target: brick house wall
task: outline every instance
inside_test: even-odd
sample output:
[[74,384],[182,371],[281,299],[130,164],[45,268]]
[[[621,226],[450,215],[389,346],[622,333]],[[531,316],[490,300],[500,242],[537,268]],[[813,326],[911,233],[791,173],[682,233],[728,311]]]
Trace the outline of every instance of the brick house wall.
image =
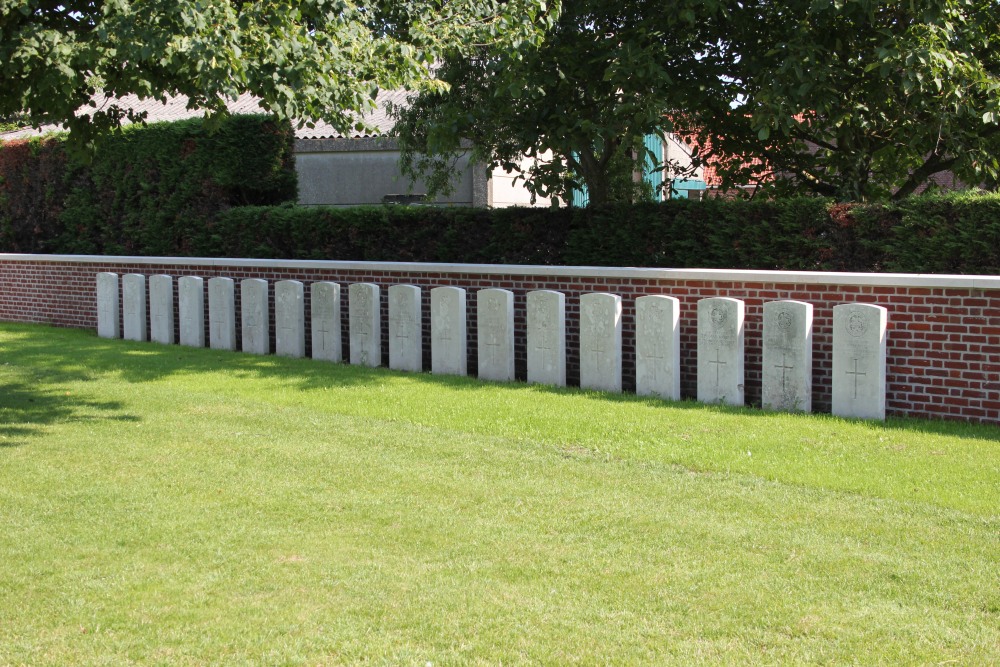
[[746,404],[759,407],[761,396],[761,342],[763,303],[778,299],[804,300],[814,305],[813,410],[829,413],[831,404],[832,307],[845,303],[871,303],[888,308],[887,414],[1000,423],[1000,277],[714,270],[702,269],[652,269],[273,260],[69,256],[0,254],[0,317],[2,321],[40,323],[96,330],[96,274],[102,272],[201,277],[262,278],[272,282],[289,279],[305,282],[308,314],[308,283],[321,280],[341,283],[344,359],[348,358],[346,284],[372,281],[381,287],[383,359],[388,359],[387,288],[394,284],[413,284],[423,288],[425,368],[430,369],[430,288],[449,284],[468,290],[468,374],[477,374],[475,291],[485,288],[511,289],[515,296],[515,350],[517,378],[526,378],[526,292],[542,288],[566,293],[567,379],[570,385],[579,380],[579,296],[588,292],[611,292],[623,297],[623,387],[630,392],[635,386],[635,298],[649,294],[677,296],[681,303],[681,387],[684,398],[696,395],[696,302],[705,297],[724,296],[745,300]]

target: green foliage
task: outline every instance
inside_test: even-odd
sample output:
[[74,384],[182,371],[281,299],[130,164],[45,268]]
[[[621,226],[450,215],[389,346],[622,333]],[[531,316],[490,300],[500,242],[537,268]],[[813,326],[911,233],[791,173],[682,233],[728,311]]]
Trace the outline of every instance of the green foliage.
[[[114,101],[128,94],[157,99],[173,93],[189,96],[192,106],[214,113],[224,112],[226,100],[248,92],[260,97],[266,110],[280,117],[305,122],[324,119],[343,132],[358,125],[358,113],[372,109],[376,90],[435,85],[430,68],[448,53],[467,49],[466,44],[493,44],[509,49],[534,38],[549,19],[542,0],[455,0],[444,3],[439,0],[331,0],[261,0],[253,3],[222,0],[156,0],[142,3],[69,0],[57,4],[41,0],[0,0],[0,117],[26,112],[35,123],[64,122],[76,143],[88,143],[125,119],[138,120]],[[95,94],[111,101],[80,115],[77,110],[94,104]],[[558,0],[547,4],[557,10]]]
[[[688,129],[698,131],[720,158],[719,171],[731,184],[752,183],[762,179],[778,193],[811,192],[845,201],[865,201],[910,196],[940,171],[951,171],[968,184],[996,184],[1000,149],[1000,30],[996,0],[893,0],[889,2],[790,0],[783,2],[753,0],[735,5],[728,16],[725,36],[727,93],[712,105],[685,108]],[[773,169],[780,177],[776,182],[767,177]]]
[[886,233],[884,270],[906,272],[949,273],[977,273],[1000,274],[1000,194],[957,193],[906,199],[884,206],[861,207],[856,210],[855,219],[865,227],[864,238],[878,238],[879,234]]
[[563,257],[559,243],[565,238],[573,213],[567,209],[504,209],[490,212],[484,209],[392,206],[339,208],[292,207],[246,207],[229,209],[214,223],[210,240],[201,253],[207,256],[284,257],[307,259],[378,260],[402,261],[545,264],[556,263]]
[[586,186],[591,204],[635,200],[634,190],[620,187],[623,165],[628,177],[644,156],[633,151],[645,135],[671,129],[665,111],[700,105],[718,78],[714,26],[720,3],[688,0],[666,4],[644,0],[578,0],[568,3],[541,43],[527,43],[517,50],[480,49],[470,57],[464,54],[449,59],[438,76],[450,86],[447,90],[425,92],[407,109],[398,110],[396,133],[403,150],[404,167],[412,174],[432,173],[431,183],[446,182],[439,174],[449,171],[455,154],[470,149],[476,162],[523,176],[532,194],[569,201],[573,190]]
[[66,154],[60,142],[52,139],[40,140],[0,142],[0,249],[10,252],[43,253],[60,252],[64,246],[61,241],[62,227],[61,216],[69,188]]
[[214,225],[212,242],[191,254],[239,257],[486,263],[883,272],[1000,274],[1000,195],[917,196],[899,204],[841,205],[810,197],[754,201],[711,199],[703,201],[675,200],[661,203],[609,204],[578,209],[513,208],[490,211],[458,208],[410,207],[365,207],[353,209],[313,207],[251,207],[226,210]]
[[210,133],[199,120],[130,127],[103,143],[88,165],[67,160],[64,137],[0,145],[0,248],[25,252],[185,254],[200,246],[220,212],[234,205],[281,203],[296,197],[296,181],[291,153],[293,136],[288,126],[262,116],[237,116],[228,119]]

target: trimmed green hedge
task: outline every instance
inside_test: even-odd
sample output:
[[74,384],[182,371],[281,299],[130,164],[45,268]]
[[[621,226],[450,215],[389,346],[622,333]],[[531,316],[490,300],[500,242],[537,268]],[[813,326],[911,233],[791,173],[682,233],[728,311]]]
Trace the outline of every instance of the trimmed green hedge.
[[274,204],[295,199],[297,188],[292,151],[294,138],[290,127],[263,116],[236,116],[223,120],[215,131],[206,131],[200,119],[129,127],[102,143],[89,164],[79,164],[67,158],[62,137],[0,144],[0,248],[8,251],[95,254],[175,255],[193,252],[206,227],[232,206]]
[[90,166],[70,166],[58,141],[22,142],[0,146],[0,251],[31,252],[519,264],[806,270],[830,271],[1000,274],[1000,194],[965,193],[916,197],[892,204],[837,204],[813,197],[766,201],[688,200],[579,209],[485,209],[387,206],[344,208],[272,205],[295,197],[291,131],[262,117],[234,117],[210,135],[195,121],[130,129],[107,143]]
[[884,272],[1000,274],[1000,194],[954,194],[911,198],[899,204],[850,205],[809,198],[763,201],[679,200],[657,204],[619,205],[582,209],[476,209],[420,207],[364,207],[345,209],[321,207],[236,207],[221,214],[194,254],[235,257],[618,266]]

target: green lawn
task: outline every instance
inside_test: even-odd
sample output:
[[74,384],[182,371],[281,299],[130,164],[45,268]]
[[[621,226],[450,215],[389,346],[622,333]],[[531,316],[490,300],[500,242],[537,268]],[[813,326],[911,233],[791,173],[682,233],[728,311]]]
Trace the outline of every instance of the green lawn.
[[0,664],[274,664],[749,663],[1000,664],[1000,428],[908,420],[878,424],[645,400],[634,397],[406,374],[314,362],[97,339],[89,332],[0,323]]

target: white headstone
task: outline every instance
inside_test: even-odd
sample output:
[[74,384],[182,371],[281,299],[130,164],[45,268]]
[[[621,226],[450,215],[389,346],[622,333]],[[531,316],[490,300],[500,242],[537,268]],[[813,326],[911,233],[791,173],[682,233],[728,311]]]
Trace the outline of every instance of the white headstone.
[[175,343],[174,326],[174,309],[173,278],[168,275],[154,275],[149,278],[150,334],[151,341],[164,344],[171,344]]
[[180,345],[199,347],[205,347],[204,304],[204,282],[201,277],[191,276],[184,276],[178,279],[178,307],[180,322]]
[[766,409],[811,412],[812,380],[812,338],[813,304],[797,301],[772,301],[764,304],[762,346],[762,407]]
[[311,333],[312,359],[340,362],[342,358],[341,318],[341,289],[339,284],[331,282],[313,282],[310,287]]
[[123,306],[123,336],[125,340],[140,341],[147,341],[146,317],[147,313],[146,298],[146,279],[144,275],[138,274],[126,274],[122,280]]
[[844,304],[833,307],[832,411],[834,415],[856,418],[884,420],[886,403],[886,348],[887,308],[866,304]]
[[477,291],[478,377],[485,380],[504,381],[513,381],[515,376],[514,343],[514,296],[512,291],[501,289],[485,289]]
[[467,375],[466,304],[466,291],[461,288],[448,286],[431,289],[431,329],[432,351],[432,373],[439,374]]
[[702,298],[698,303],[698,343],[697,347],[698,365],[697,396],[699,401],[707,403],[721,403],[739,406],[744,405],[744,320],[745,306],[743,301],[726,297]]
[[580,384],[581,388],[620,392],[622,387],[622,305],[620,296],[607,293],[588,293],[580,297]]
[[235,309],[235,284],[231,278],[217,277],[208,280],[209,304],[210,344],[211,349],[236,350]]
[[269,337],[270,321],[268,303],[268,282],[263,279],[243,279],[241,283],[241,324],[242,352],[265,355],[270,353],[270,342]]
[[298,358],[304,356],[305,352],[304,289],[302,282],[293,280],[285,280],[275,283],[275,351],[277,355]]
[[381,335],[380,290],[378,285],[370,283],[357,283],[349,285],[349,326],[350,364],[377,367],[381,365]]
[[413,285],[393,285],[388,288],[389,306],[388,310],[389,324],[389,368],[398,370],[419,372],[423,369],[421,288]]
[[118,338],[120,334],[119,303],[119,278],[116,273],[97,273],[96,279],[97,301],[97,332],[99,337],[106,338]]
[[527,382],[562,386],[566,386],[565,309],[565,295],[561,292],[546,290],[538,290],[527,293]]
[[679,318],[680,304],[678,298],[661,295],[649,295],[636,298],[636,393],[672,400],[680,400],[680,370]]

